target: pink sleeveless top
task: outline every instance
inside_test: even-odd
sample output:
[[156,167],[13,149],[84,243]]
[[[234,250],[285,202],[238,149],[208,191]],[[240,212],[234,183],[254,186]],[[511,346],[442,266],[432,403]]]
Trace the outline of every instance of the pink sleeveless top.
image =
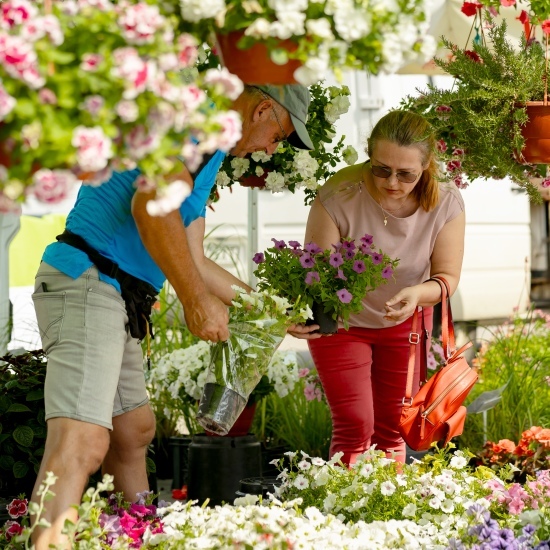
[[358,314],[349,316],[349,325],[354,327],[377,328],[395,326],[395,323],[383,319],[385,302],[403,288],[419,284],[427,280],[430,274],[430,261],[436,239],[443,226],[464,211],[464,203],[458,189],[453,184],[440,184],[439,203],[434,210],[427,212],[420,207],[408,217],[401,218],[387,214],[388,223],[384,226],[384,216],[380,206],[370,194],[362,181],[336,181],[334,179],[323,186],[319,193],[321,202],[339,229],[342,237],[350,237],[358,241],[366,233],[373,235],[376,250],[380,249],[393,259],[399,258],[399,263],[394,273],[394,278],[390,278],[387,283],[368,293],[363,301],[364,309]]

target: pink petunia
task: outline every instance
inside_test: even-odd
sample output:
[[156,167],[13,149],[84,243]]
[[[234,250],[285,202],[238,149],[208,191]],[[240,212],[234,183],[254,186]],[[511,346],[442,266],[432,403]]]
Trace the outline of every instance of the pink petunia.
[[353,295],[346,289],[342,289],[336,292],[339,299],[342,303],[350,303],[353,298]]
[[320,282],[320,277],[318,272],[314,271],[311,271],[306,274],[305,281],[306,284],[309,285],[313,284],[315,282]]
[[356,260],[353,265],[353,270],[357,273],[363,273],[366,269],[365,263],[361,260]]
[[6,507],[9,515],[13,520],[26,515],[28,511],[28,499],[13,499]]
[[329,262],[331,266],[336,267],[338,267],[344,263],[343,259],[342,254],[338,253],[334,253],[330,255],[330,257]]
[[393,274],[393,270],[392,267],[388,266],[386,266],[383,270],[381,274],[383,278],[387,279],[391,278]]

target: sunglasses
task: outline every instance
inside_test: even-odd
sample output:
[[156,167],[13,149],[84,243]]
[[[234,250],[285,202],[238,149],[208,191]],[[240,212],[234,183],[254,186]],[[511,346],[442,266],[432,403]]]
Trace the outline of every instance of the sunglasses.
[[[371,171],[374,176],[381,178],[386,179],[390,178],[392,174],[392,170],[389,168],[375,165],[371,164]],[[395,174],[398,181],[405,183],[411,183],[415,182],[419,175],[411,172],[403,171],[397,171]]]

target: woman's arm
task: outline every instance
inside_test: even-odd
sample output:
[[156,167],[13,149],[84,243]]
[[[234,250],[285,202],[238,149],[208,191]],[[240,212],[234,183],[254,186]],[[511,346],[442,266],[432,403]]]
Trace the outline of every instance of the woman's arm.
[[[445,225],[436,238],[431,260],[430,276],[440,276],[446,279],[450,287],[450,295],[454,294],[459,282],[464,252],[465,214],[463,212]],[[439,284],[433,280],[417,285],[404,288],[386,303],[386,314],[384,318],[399,323],[410,317],[418,306],[428,307],[437,304],[441,299],[441,290]]]
[[333,244],[340,242],[341,237],[339,229],[317,196],[314,200],[308,216],[305,237],[305,244],[311,242],[315,243],[324,250],[331,248]]

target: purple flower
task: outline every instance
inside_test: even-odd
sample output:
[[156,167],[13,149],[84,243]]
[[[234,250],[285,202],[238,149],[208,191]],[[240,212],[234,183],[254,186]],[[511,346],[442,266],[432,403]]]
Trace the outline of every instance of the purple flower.
[[335,253],[330,255],[330,258],[329,263],[334,267],[338,267],[344,263],[344,261],[341,254],[339,253]]
[[347,280],[347,277],[346,277],[341,269],[338,269],[337,276],[336,274],[335,278],[343,280]]
[[260,264],[264,262],[265,261],[265,257],[263,253],[259,252],[254,255],[252,260],[257,264]]
[[301,256],[304,252],[299,248],[292,248],[290,251],[291,254],[295,256]]
[[346,289],[345,288],[340,290],[336,293],[339,299],[342,303],[350,303],[353,297],[351,293]]
[[314,271],[311,271],[306,274],[305,281],[306,284],[309,285],[313,284],[314,281],[319,282],[320,282],[320,277],[318,272]]
[[379,253],[373,252],[371,256],[372,256],[372,258],[373,264],[377,265],[381,263],[383,259],[383,255]]
[[304,248],[306,251],[313,255],[321,253],[323,250],[315,243],[314,242],[310,242],[305,245]]
[[355,255],[355,253],[353,250],[349,249],[345,249],[344,252],[345,259],[348,260],[353,259]]
[[355,241],[353,240],[348,241],[344,240],[342,243],[342,247],[347,250],[354,252],[356,249]]
[[381,274],[383,278],[387,279],[391,278],[393,274],[393,270],[391,266],[386,266],[383,270]]
[[342,244],[340,241],[339,243],[333,244],[332,245],[337,252],[341,249],[342,245]]
[[360,239],[364,244],[369,246],[373,244],[373,236],[368,234],[366,234]]
[[301,246],[301,244],[297,241],[291,240],[293,241],[289,241],[289,246],[290,246],[294,249],[300,248]]
[[372,255],[372,250],[371,245],[365,244],[367,243],[362,243],[360,246],[360,250],[363,254]]
[[353,270],[357,273],[363,273],[366,269],[366,267],[363,261],[362,260],[358,260],[354,262],[353,266]]
[[278,240],[274,238],[270,239],[274,242],[274,247],[277,249],[281,250],[285,248],[286,248],[286,244],[284,240]]
[[304,253],[300,258],[300,262],[303,268],[309,268],[313,266],[315,262],[314,261],[310,254],[306,253]]

